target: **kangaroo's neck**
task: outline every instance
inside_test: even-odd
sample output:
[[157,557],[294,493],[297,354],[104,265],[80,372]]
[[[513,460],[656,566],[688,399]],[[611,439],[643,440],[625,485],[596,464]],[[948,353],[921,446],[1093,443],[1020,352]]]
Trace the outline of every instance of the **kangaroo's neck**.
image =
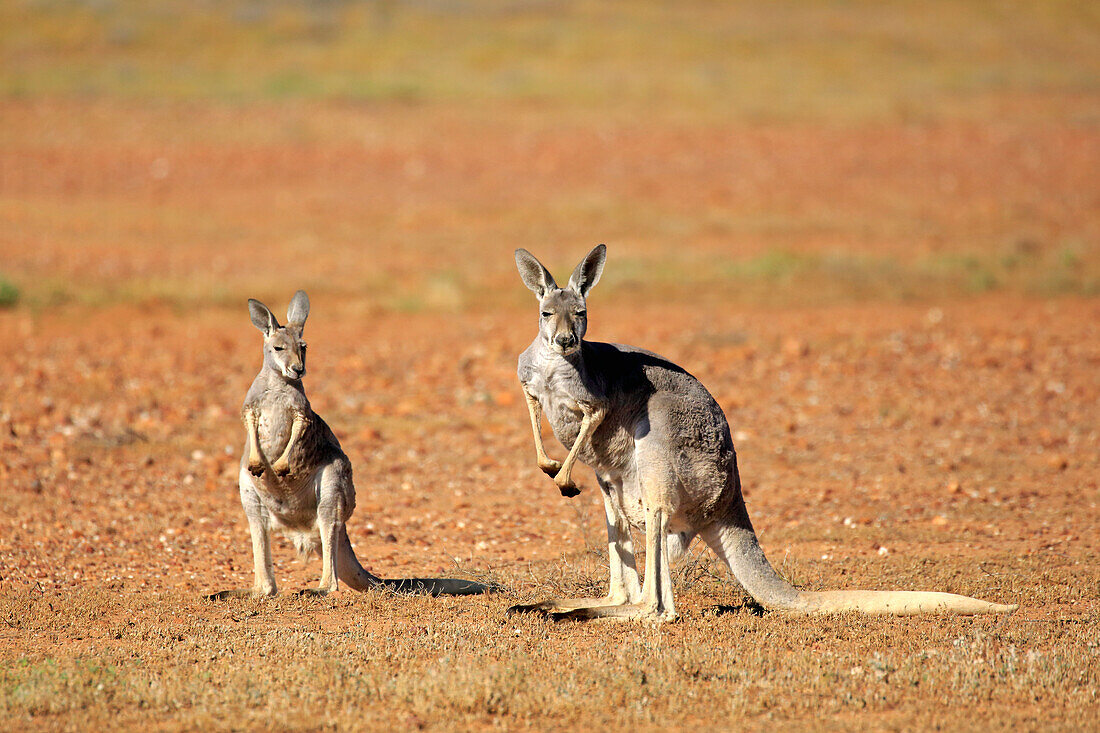
[[[544,395],[550,402],[568,396],[570,401],[588,403],[600,401],[605,398],[606,390],[604,380],[598,372],[598,361],[593,354],[590,342],[582,341],[580,348],[568,355],[563,355],[544,344],[536,346],[532,367],[536,375],[531,385],[535,393]],[[544,403],[545,409],[548,403]]]
[[302,379],[291,380],[280,372],[265,366],[258,375],[253,385],[252,392],[271,394],[284,393],[290,402],[308,404]]
[[537,342],[537,363],[546,371],[572,371],[578,376],[583,378],[586,374],[586,365],[584,354],[588,346],[587,342],[583,341],[577,349],[568,355],[564,355],[556,351],[546,344],[545,340],[540,338]]

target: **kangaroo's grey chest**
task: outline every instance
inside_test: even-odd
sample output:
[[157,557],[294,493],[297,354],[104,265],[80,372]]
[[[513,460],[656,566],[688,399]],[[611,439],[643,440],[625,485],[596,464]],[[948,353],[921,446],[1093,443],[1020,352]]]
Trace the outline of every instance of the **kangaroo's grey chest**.
[[295,415],[306,414],[309,405],[300,394],[292,390],[264,390],[249,401],[257,412],[259,441],[262,452],[272,461],[280,455],[289,441]]
[[292,413],[284,402],[280,401],[275,395],[265,394],[259,402],[258,419],[258,432],[260,440],[260,446],[264,454],[273,458],[282,452],[289,439],[293,417]]
[[559,360],[532,360],[527,370],[521,369],[521,378],[527,391],[538,399],[544,414],[556,438],[566,447],[571,447],[579,434],[583,413],[580,402],[589,398],[576,371],[567,361]]
[[559,390],[551,390],[539,396],[540,403],[555,436],[566,448],[571,447],[579,434],[583,415],[578,402],[567,392]]

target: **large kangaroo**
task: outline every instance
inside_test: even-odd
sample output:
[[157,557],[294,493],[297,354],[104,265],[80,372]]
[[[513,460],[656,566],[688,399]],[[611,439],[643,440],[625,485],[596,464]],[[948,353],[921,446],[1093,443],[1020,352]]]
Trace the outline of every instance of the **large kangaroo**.
[[349,541],[345,525],[356,507],[351,464],[329,426],[312,410],[301,381],[305,373],[306,344],[301,337],[309,309],[307,294],[299,289],[292,298],[287,314],[288,324],[282,327],[265,304],[253,299],[248,300],[252,323],[264,334],[264,363],[246,396],[242,410],[247,439],[239,474],[240,497],[249,523],[254,561],[254,584],[251,590],[227,590],[211,595],[212,600],[245,595],[273,596],[277,591],[270,548],[269,530],[280,529],[291,538],[300,556],[319,553],[323,559],[319,588],[302,593],[322,595],[338,590],[338,579],[359,592],[379,585],[399,591],[454,595],[476,594],[489,590],[485,585],[460,579],[382,579],[362,568]]
[[[933,612],[964,614],[1012,612],[1017,608],[946,593],[897,591],[800,591],[780,577],[763,554],[744,504],[730,429],[722,410],[702,384],[682,368],[649,351],[634,347],[586,341],[586,297],[601,275],[607,251],[601,243],[574,270],[565,288],[560,288],[545,267],[524,248],[515,251],[520,276],[540,301],[539,334],[519,358],[518,373],[529,409],[539,467],[550,475],[565,497],[578,493],[571,474],[575,461],[582,460],[594,469],[605,506],[610,572],[609,594],[602,598],[556,599],[509,610],[546,612],[556,616],[671,620],[676,618],[670,566],[699,534],[757,602],[771,609],[805,613],[860,612],[905,615]],[[543,411],[559,441],[570,449],[562,464],[547,457],[540,432]],[[646,530],[646,562],[644,584],[639,583],[629,527]]]

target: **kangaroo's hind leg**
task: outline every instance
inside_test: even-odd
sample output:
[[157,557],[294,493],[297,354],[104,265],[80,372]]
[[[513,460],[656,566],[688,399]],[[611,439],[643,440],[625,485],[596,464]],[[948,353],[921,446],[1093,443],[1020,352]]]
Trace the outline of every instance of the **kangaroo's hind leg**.
[[611,618],[670,621],[676,618],[672,584],[670,544],[680,555],[687,537],[679,535],[670,543],[669,527],[678,504],[680,481],[668,455],[666,438],[660,424],[652,424],[644,435],[636,437],[635,455],[638,479],[645,513],[646,559],[644,582],[640,598],[629,604],[579,607],[554,616],[573,618]]
[[673,599],[671,574],[669,566],[668,533],[669,512],[666,507],[646,507],[646,530],[647,552],[645,578],[641,596],[638,602],[620,605],[593,605],[562,612],[550,611],[556,618],[612,618],[659,621],[674,621],[677,616]]
[[320,536],[322,567],[321,577],[317,589],[302,592],[307,595],[326,595],[338,590],[338,556],[345,531],[345,524],[350,509],[348,500],[351,485],[351,474],[350,465],[346,458],[338,458],[324,466],[315,480],[318,487],[318,500],[316,514],[316,523]]
[[233,597],[260,596],[274,596],[277,592],[277,588],[271,553],[269,529],[269,517],[266,509],[260,500],[253,485],[253,478],[246,468],[242,468],[239,476],[241,500],[249,525],[254,566],[254,581],[252,589],[236,589],[221,591],[207,597],[211,600],[223,600]]
[[641,597],[641,587],[635,559],[629,524],[618,503],[616,487],[602,478],[598,478],[604,502],[606,526],[608,536],[609,590],[607,595],[600,598],[551,599],[540,603],[514,606],[508,609],[509,614],[523,612],[561,612],[584,607],[622,605],[635,602]]

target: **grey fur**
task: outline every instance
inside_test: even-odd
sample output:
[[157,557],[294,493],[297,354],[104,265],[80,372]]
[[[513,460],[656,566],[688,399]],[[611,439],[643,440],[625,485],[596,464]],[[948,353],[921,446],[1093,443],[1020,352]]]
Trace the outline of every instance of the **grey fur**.
[[253,299],[249,299],[248,302],[252,324],[266,335],[279,328],[279,324],[277,320],[270,310],[260,301]]
[[250,591],[223,591],[210,596],[212,600],[247,594],[273,596],[277,591],[270,549],[269,531],[278,529],[288,535],[301,557],[320,553],[323,568],[317,594],[336,591],[339,579],[357,591],[381,585],[395,590],[455,595],[485,592],[487,586],[459,579],[382,579],[368,572],[359,562],[347,536],[346,525],[356,506],[351,464],[332,430],[312,409],[300,379],[305,373],[306,345],[301,336],[310,303],[304,291],[297,291],[288,310],[288,325],[280,327],[269,309],[257,300],[248,300],[252,322],[264,333],[264,361],[243,402],[242,416],[246,429],[246,441],[239,472],[240,497],[250,527],[254,564],[254,585]]
[[[706,388],[684,369],[649,351],[630,346],[583,341],[587,323],[585,295],[599,277],[605,254],[601,244],[578,265],[567,289],[556,288],[549,273],[530,253],[518,249],[515,256],[524,282],[540,299],[539,335],[519,358],[518,375],[529,407],[538,463],[567,497],[579,491],[571,479],[572,460],[581,460],[595,470],[607,517],[610,589],[604,598],[556,599],[528,606],[514,606],[511,611],[543,611],[559,616],[670,619],[676,618],[669,563],[698,535],[715,551],[753,598],[768,608],[807,613],[855,610],[871,613],[911,614],[939,611],[958,613],[1009,612],[1017,608],[941,593],[870,591],[803,592],[793,587],[776,573],[761,549],[744,504],[733,442],[725,414]],[[571,453],[562,464],[547,457],[540,434],[541,414],[545,413],[555,436]],[[630,527],[645,529],[647,559],[644,584],[640,584],[631,543]]]
[[557,287],[556,283],[547,269],[532,255],[525,249],[520,248],[515,251],[515,260],[524,284],[540,298],[548,291]]
[[288,325],[297,327],[299,330],[303,327],[309,314],[310,302],[306,293],[302,290],[297,290],[293,296],[289,306],[287,315]]
[[587,297],[588,293],[598,282],[602,273],[606,258],[606,248],[605,244],[599,244],[580,262],[574,270],[568,282],[568,287],[577,292],[582,298]]

